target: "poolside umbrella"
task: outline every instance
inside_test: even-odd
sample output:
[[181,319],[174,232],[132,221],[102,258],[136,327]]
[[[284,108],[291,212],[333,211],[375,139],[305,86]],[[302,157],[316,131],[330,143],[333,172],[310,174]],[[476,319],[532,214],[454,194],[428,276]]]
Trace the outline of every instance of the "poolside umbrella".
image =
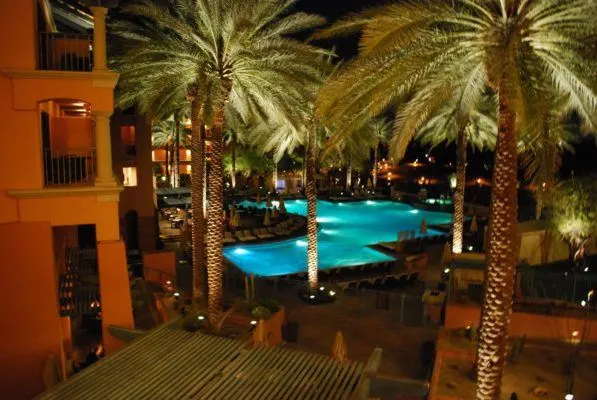
[[275,206],[273,206],[272,213],[271,217],[273,218],[277,218],[279,217],[279,213],[277,207]]
[[332,349],[332,357],[337,360],[341,362],[347,362],[348,360],[347,351],[345,341],[341,331],[337,331]]
[[266,207],[272,207],[272,203],[271,198],[269,195],[267,195],[266,200]]
[[261,203],[261,194],[262,193],[258,192],[256,198],[256,203],[259,204]]
[[263,346],[267,347],[268,345],[267,331],[266,331],[263,318],[262,320],[261,318],[258,322],[256,327],[253,333],[253,342],[255,346]]
[[271,225],[271,221],[270,210],[271,209],[267,208],[265,214],[263,224],[264,226],[268,226]]
[[420,231],[421,235],[425,235],[427,232],[427,225],[425,220],[423,219],[421,220]]
[[240,212],[235,212],[234,214],[234,218],[231,218],[230,225],[232,228],[236,228],[240,227]]
[[476,216],[473,216],[473,218],[471,222],[470,228],[470,232],[475,233],[478,231],[478,227],[477,220]]
[[286,214],[287,211],[285,206],[284,197],[282,196],[280,196],[279,203],[279,210],[281,214]]
[[442,265],[445,265],[450,263],[452,259],[452,255],[450,243],[448,242],[446,242],[444,246],[442,257]]

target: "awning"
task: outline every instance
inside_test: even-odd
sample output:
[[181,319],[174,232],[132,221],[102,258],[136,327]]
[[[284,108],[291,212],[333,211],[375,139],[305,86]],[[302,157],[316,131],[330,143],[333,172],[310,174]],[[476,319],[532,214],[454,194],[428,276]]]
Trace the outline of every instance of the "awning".
[[190,188],[186,187],[181,187],[177,188],[157,188],[156,191],[157,196],[190,196],[191,192]]
[[151,331],[127,345],[118,352],[99,361],[35,398],[36,400],[69,399],[101,400],[106,399],[241,399],[245,400],[282,399],[346,399],[358,388],[359,380],[363,378],[364,366],[360,363],[341,363],[327,356],[279,348],[262,348],[246,349],[243,341],[186,331],[179,327],[180,323],[178,319]]

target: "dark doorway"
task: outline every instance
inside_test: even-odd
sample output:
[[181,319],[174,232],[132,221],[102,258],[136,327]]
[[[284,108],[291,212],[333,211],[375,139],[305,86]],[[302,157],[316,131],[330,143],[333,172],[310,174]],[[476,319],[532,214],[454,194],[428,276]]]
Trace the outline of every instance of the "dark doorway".
[[77,228],[79,248],[96,249],[96,230],[95,225],[91,224],[85,225],[78,225]]
[[50,140],[50,120],[49,115],[47,112],[43,111],[41,113],[41,122],[42,142],[42,146],[43,150],[50,149],[51,145]]
[[133,210],[129,210],[125,215],[125,234],[127,249],[139,249],[138,217],[138,213]]

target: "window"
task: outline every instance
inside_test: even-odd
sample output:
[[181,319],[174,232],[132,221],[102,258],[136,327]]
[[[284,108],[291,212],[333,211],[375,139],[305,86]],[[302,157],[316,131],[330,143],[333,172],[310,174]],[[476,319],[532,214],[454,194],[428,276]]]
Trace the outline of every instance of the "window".
[[187,174],[191,174],[192,170],[192,169],[191,165],[187,165],[186,168],[186,172]]
[[121,139],[127,155],[132,155],[132,156],[136,155],[135,140],[135,125],[127,125],[125,126],[121,126]]
[[155,156],[155,150],[152,150],[152,161],[156,161]]
[[123,185],[128,187],[132,187],[137,186],[137,172],[136,167],[123,167],[123,174],[124,178]]

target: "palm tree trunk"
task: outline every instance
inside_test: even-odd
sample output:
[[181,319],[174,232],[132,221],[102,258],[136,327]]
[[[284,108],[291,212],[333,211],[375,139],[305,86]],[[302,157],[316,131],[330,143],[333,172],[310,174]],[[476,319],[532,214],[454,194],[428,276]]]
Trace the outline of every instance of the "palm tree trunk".
[[346,182],[345,189],[348,193],[349,192],[351,191],[352,183],[352,158],[350,155],[349,157],[346,170]]
[[275,192],[276,190],[278,175],[277,163],[274,159],[274,167],[272,173],[272,191]]
[[192,125],[191,136],[191,197],[193,214],[192,237],[193,253],[193,298],[203,306],[207,304],[207,295],[205,275],[205,226],[204,199],[203,194],[205,186],[204,174],[205,148],[205,144],[203,130],[203,126],[200,115],[201,102],[196,99],[192,101],[191,110]]
[[456,178],[456,188],[454,196],[453,232],[452,252],[455,254],[461,254],[463,246],[464,224],[464,202],[466,171],[466,162],[467,140],[466,130],[461,128],[458,134],[457,155]]
[[165,175],[168,182],[170,182],[170,177],[169,164],[170,162],[169,157],[170,159],[169,152],[169,144],[166,144],[165,149]]
[[179,117],[175,115],[174,118],[174,132],[173,155],[173,162],[174,166],[173,171],[173,187],[177,189],[180,185],[180,122]]
[[373,190],[375,190],[377,184],[377,180],[378,166],[377,167],[378,161],[378,156],[379,140],[377,140],[376,143],[374,150],[374,156],[372,176],[372,182]]
[[315,129],[311,129],[308,138],[306,160],[306,187],[307,209],[307,262],[309,287],[315,290],[318,286],[318,273],[317,224],[316,220],[317,214],[316,173],[316,161],[315,157],[316,145]]
[[231,182],[233,191],[236,187],[236,145],[233,140],[231,145],[232,147],[232,156],[231,154],[232,161]]
[[504,81],[499,88],[499,128],[495,153],[492,193],[490,211],[489,250],[486,273],[486,286],[484,290],[480,336],[478,348],[477,388],[476,400],[492,400],[499,399],[505,359],[509,325],[512,308],[517,257],[516,250],[517,230],[517,148],[515,130],[515,115],[507,103]]
[[211,132],[211,164],[209,178],[209,186],[207,220],[207,265],[208,287],[208,309],[210,326],[216,327],[223,311],[223,297],[222,276],[223,260],[222,245],[224,230],[222,211],[224,206],[223,201],[223,165],[222,161],[223,141],[224,108],[220,107],[215,113],[213,126]]

